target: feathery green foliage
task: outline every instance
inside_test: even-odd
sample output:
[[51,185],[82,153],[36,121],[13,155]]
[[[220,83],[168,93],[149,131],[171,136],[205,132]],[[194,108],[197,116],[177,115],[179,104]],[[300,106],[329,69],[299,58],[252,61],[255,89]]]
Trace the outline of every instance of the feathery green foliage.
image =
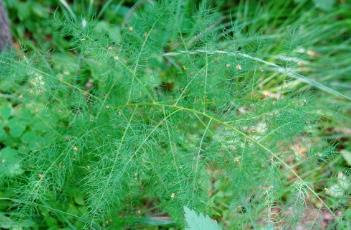
[[[284,203],[286,210],[280,213],[286,227],[297,226],[303,217],[294,218],[289,210],[303,210],[304,197],[311,197],[325,212],[334,212],[314,183],[299,173],[288,157],[293,154],[289,146],[300,137],[315,139],[313,131],[319,124],[320,118],[318,99],[305,91],[317,89],[331,98],[349,103],[350,94],[334,87],[329,80],[335,75],[340,76],[350,72],[346,62],[327,63],[327,57],[312,61],[323,52],[340,60],[346,57],[350,42],[346,41],[336,48],[324,44],[339,39],[345,32],[344,27],[349,21],[337,21],[329,26],[326,22],[348,13],[346,6],[330,12],[323,12],[302,0],[295,3],[284,1],[259,5],[248,1],[231,8],[230,12],[221,12],[205,0],[195,7],[193,1],[163,1],[144,5],[138,13],[124,17],[122,27],[116,27],[86,18],[80,18],[70,9],[65,17],[58,15],[49,22],[61,32],[54,34],[59,43],[53,42],[52,49],[32,47],[30,52],[19,55],[5,54],[1,56],[0,83],[1,91],[0,114],[1,122],[0,139],[5,148],[0,150],[1,202],[9,211],[4,218],[17,222],[19,227],[56,225],[74,228],[146,228],[144,216],[170,216],[169,226],[184,227],[183,206],[208,213],[229,229],[269,227],[276,221],[271,209]],[[317,146],[311,148],[308,158],[299,163],[302,168],[314,165],[319,168],[326,156],[336,159],[327,141],[321,140]],[[284,17],[292,6],[295,15]],[[78,206],[73,208],[72,201]]]

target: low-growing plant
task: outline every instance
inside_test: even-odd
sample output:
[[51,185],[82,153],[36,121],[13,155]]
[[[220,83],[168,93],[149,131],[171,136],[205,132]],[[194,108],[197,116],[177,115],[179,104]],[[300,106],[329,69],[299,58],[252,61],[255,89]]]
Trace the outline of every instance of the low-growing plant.
[[[291,143],[302,137],[312,139],[316,137],[312,131],[319,125],[321,115],[317,97],[306,91],[312,88],[339,100],[348,101],[350,96],[334,89],[315,76],[323,72],[323,59],[309,64],[318,54],[314,47],[324,47],[322,40],[333,40],[343,26],[343,21],[336,22],[332,28],[324,22],[344,14],[346,8],[324,14],[323,18],[308,21],[322,12],[305,2],[293,3],[297,16],[282,17],[289,9],[284,1],[271,5],[253,5],[248,1],[233,9],[236,14],[220,12],[205,1],[194,7],[192,1],[163,1],[143,5],[143,9],[127,18],[121,27],[102,29],[100,22],[75,15],[69,10],[66,17],[58,16],[52,21],[66,47],[47,51],[35,49],[28,53],[9,53],[1,55],[0,84],[1,91],[0,114],[1,123],[0,136],[0,197],[1,209],[0,218],[7,222],[0,227],[45,227],[133,229],[164,225],[176,228],[184,227],[184,206],[210,215],[228,229],[267,228],[277,225],[292,228],[300,223],[307,198],[317,204],[320,209],[335,217],[335,211],[318,186],[306,176],[300,174],[300,168],[325,165],[326,158],[335,159],[333,150],[325,140],[320,139],[317,145],[310,148],[310,153],[300,153],[303,160],[297,166],[292,158]],[[280,14],[269,13],[276,7],[281,7]],[[186,215],[195,216],[194,212],[186,208]],[[303,7],[310,7],[308,13],[302,15]],[[340,216],[340,223],[349,221]],[[273,212],[278,208],[282,210],[278,214]],[[316,26],[319,31],[309,31]],[[340,65],[340,70],[346,70],[344,65]],[[345,54],[341,49],[339,58]]]

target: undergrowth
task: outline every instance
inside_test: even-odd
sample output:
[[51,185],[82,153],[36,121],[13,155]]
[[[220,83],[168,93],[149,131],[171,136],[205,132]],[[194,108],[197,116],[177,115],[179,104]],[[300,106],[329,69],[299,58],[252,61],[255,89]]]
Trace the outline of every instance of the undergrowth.
[[[350,221],[346,215],[336,215],[337,208],[319,184],[303,173],[314,167],[319,172],[337,158],[333,144],[313,131],[319,128],[322,120],[332,116],[335,111],[320,104],[319,94],[348,105],[351,96],[328,81],[334,77],[350,72],[348,62],[330,60],[343,60],[350,48],[350,40],[339,40],[351,32],[345,29],[346,20],[333,20],[347,14],[347,6],[326,13],[302,1],[298,3],[252,4],[248,1],[223,12],[204,1],[194,8],[192,1],[163,1],[159,3],[145,4],[141,10],[123,20],[122,26],[109,30],[98,21],[78,17],[73,11],[65,11],[67,15],[58,14],[50,20],[56,38],[64,38],[65,43],[61,47],[42,45],[26,47],[26,51],[1,55],[0,140],[0,184],[0,201],[3,212],[0,217],[17,227],[56,226],[71,228],[147,228],[153,225],[168,225],[174,228],[184,227],[183,206],[208,214],[228,229],[267,228],[280,225],[293,229],[301,223],[303,210],[312,206],[335,217],[334,226],[343,229]],[[296,154],[290,147],[300,139],[307,140],[310,147],[307,153]],[[337,200],[347,206],[347,188]],[[286,18],[286,13],[292,6],[294,14]],[[338,41],[340,45],[327,46]]]

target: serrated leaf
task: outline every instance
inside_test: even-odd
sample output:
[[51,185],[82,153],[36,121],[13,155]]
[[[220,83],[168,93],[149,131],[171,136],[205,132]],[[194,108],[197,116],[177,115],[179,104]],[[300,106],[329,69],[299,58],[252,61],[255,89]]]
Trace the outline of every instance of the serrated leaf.
[[184,207],[184,212],[185,216],[186,224],[187,225],[186,230],[221,230],[221,228],[216,221],[212,219],[206,215],[200,213],[198,214],[193,210],[189,209],[188,207]]

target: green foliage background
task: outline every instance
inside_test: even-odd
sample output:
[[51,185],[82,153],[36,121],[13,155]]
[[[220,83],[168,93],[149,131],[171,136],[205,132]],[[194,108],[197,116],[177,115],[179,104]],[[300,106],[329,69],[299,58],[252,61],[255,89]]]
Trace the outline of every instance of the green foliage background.
[[[350,227],[349,191],[350,123],[350,4],[336,1],[162,1],[158,2],[140,1],[72,1],[6,1],[17,49],[1,55],[0,82],[0,228],[135,229],[184,228],[184,205],[207,214],[218,221],[226,229],[269,228],[283,226],[294,229],[301,224],[310,209],[318,210],[320,214],[331,212],[334,220],[329,223],[330,228],[345,229]],[[277,208],[281,210],[277,216],[273,211]],[[312,225],[306,224],[307,229],[313,229]]]

